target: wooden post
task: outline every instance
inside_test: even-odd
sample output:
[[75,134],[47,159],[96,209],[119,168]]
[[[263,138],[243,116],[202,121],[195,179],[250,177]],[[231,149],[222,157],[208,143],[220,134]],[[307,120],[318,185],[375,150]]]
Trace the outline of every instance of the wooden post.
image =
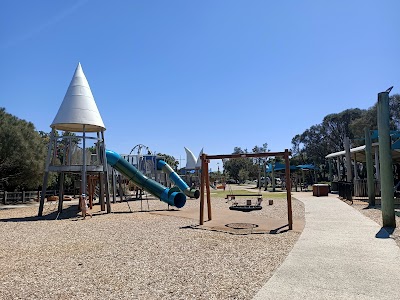
[[204,195],[205,177],[204,171],[205,169],[205,154],[203,153],[201,157],[201,168],[200,172],[201,176],[200,185],[200,218],[199,222],[201,226],[202,225],[204,224]]
[[267,173],[267,162],[265,159],[264,164],[264,170],[263,168],[264,174],[264,191],[267,191],[268,189],[267,185],[268,187]]
[[375,206],[375,193],[374,172],[373,168],[372,149],[372,145],[370,131],[368,127],[364,127],[365,139],[365,152],[366,158],[367,180],[367,189],[369,202],[369,206]]
[[207,198],[207,204],[208,216],[208,220],[211,220],[212,218],[211,205],[210,187],[209,172],[208,168],[209,166],[209,160],[206,159],[205,162],[205,170],[204,174],[205,178],[205,182]]
[[[103,169],[105,180],[105,192],[107,208],[107,213],[111,213],[111,208],[109,188],[109,183],[108,168],[106,156],[105,141],[104,134],[104,130],[101,131],[102,147],[102,155]],[[103,201],[104,203],[104,198]]]
[[271,172],[272,188],[272,192],[275,192],[276,190],[275,175],[275,161],[272,161],[271,164],[272,168]]
[[[122,185],[122,179],[123,181],[122,175],[118,175],[118,182],[119,190],[120,202],[123,202],[123,198],[124,192]],[[137,191],[136,194],[136,199],[138,199],[137,195]]]
[[82,150],[82,162],[81,185],[81,191],[82,195],[81,196],[86,198],[87,194],[87,190],[86,192],[87,187],[86,176],[87,176],[86,171],[86,128],[84,124],[83,126],[83,131]]
[[291,195],[291,187],[290,172],[290,168],[289,153],[288,149],[285,149],[285,155],[284,153],[285,163],[285,171],[286,183],[287,199],[288,219],[289,230],[292,230],[293,228],[292,208]]
[[116,174],[114,169],[112,169],[112,180],[113,196],[113,203],[116,203]]
[[351,160],[350,147],[350,142],[349,137],[346,136],[344,139],[344,145],[346,161],[346,181],[348,182],[352,182],[353,177],[352,176]]
[[[41,194],[39,207],[38,216],[42,216],[43,214],[44,204],[44,200],[46,193],[48,181],[49,169],[50,162],[52,159],[52,155],[51,150],[52,152],[53,141],[55,138],[55,129],[52,129],[51,133],[50,134],[50,138],[49,142],[47,155],[45,169],[43,180],[42,192]],[[56,152],[56,149],[54,145],[54,152]]]
[[105,211],[104,191],[104,173],[102,172],[99,173],[99,179],[100,191],[99,200],[100,206],[101,211]]
[[375,161],[376,175],[376,179],[379,183],[379,187],[380,185],[380,170],[379,153],[379,147],[375,147]]
[[353,176],[354,178],[352,179],[356,180],[358,178],[357,165],[357,154],[355,151],[354,155],[354,159],[353,172]]
[[59,195],[58,209],[58,213],[61,213],[63,208],[64,189],[64,182],[65,176],[64,172],[61,172],[60,177]]
[[390,227],[395,228],[396,226],[394,203],[394,184],[392,160],[391,146],[390,129],[389,92],[382,92],[378,94],[378,121],[379,143],[380,171],[381,169],[381,203],[383,227]]

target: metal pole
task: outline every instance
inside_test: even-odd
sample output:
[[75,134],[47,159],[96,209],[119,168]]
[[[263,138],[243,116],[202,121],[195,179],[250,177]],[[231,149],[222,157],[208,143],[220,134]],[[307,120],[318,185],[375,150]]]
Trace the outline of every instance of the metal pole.
[[383,227],[396,227],[394,204],[394,182],[392,164],[391,144],[390,135],[390,123],[389,100],[389,92],[382,92],[378,94],[378,121],[379,143],[379,151],[381,175],[381,203]]
[[373,168],[372,149],[372,145],[370,131],[368,127],[364,127],[365,137],[365,150],[366,158],[367,180],[367,185],[368,189],[367,190],[368,192],[369,206],[375,206],[375,194],[374,173]]
[[329,181],[332,182],[333,180],[333,172],[332,159],[330,158],[328,159],[329,171]]

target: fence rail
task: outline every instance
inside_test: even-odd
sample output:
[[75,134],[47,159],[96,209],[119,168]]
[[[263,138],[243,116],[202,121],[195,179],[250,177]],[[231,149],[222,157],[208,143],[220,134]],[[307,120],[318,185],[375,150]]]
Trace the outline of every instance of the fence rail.
[[[368,198],[368,191],[367,180],[365,179],[355,179],[354,182],[354,195],[355,197],[364,198]],[[374,180],[375,190],[375,195],[376,197],[380,197],[380,182],[376,180]]]
[[[30,191],[14,192],[0,191],[0,199],[1,203],[5,205],[7,204],[26,203],[32,201],[36,201],[40,198],[41,192],[37,191]],[[54,195],[58,195],[58,190],[49,190],[46,192],[46,196]]]

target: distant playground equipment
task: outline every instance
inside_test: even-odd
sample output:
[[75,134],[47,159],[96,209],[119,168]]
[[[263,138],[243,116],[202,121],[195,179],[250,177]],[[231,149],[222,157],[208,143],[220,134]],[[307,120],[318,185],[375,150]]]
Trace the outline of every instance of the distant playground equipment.
[[158,160],[157,163],[157,169],[161,170],[167,174],[169,178],[173,181],[184,194],[189,197],[198,199],[200,195],[200,194],[199,190],[192,188],[189,187],[181,178],[166,162],[162,160]]
[[[285,161],[286,196],[287,200],[288,226],[289,230],[293,230],[292,204],[291,201],[291,187],[290,166],[289,157],[291,154],[287,148],[284,152],[273,152],[240,154],[220,155],[208,155],[203,153],[201,156],[201,168],[202,172],[201,174],[200,197],[200,209],[199,224],[202,225],[204,224],[204,201],[205,203],[204,194],[206,193],[207,204],[208,220],[212,220],[211,200],[210,189],[210,181],[208,169],[208,165],[211,159],[223,159],[227,158],[232,159],[247,157],[249,158],[262,157],[283,157]],[[254,206],[252,203],[247,201],[246,204],[250,204],[250,206]],[[255,204],[261,206],[261,201]],[[230,195],[231,197],[235,197],[234,195]],[[233,203],[232,207],[236,206]]]
[[[261,202],[262,204],[263,199],[261,194],[253,194],[255,195],[249,194],[234,194],[232,195],[227,195],[228,202],[232,201],[232,205],[228,208],[231,210],[246,212],[249,212],[262,209]],[[236,197],[245,197],[249,198],[252,197],[257,197],[257,202],[253,204],[253,200],[249,199],[246,199],[246,204],[241,204],[237,201]]]
[[[263,200],[261,192],[261,187],[259,187],[259,193],[257,194],[252,193],[240,194],[234,194],[232,189],[230,185],[229,186],[229,192],[226,197],[225,199],[227,199],[226,203],[232,202],[229,208],[231,210],[246,212],[249,212],[257,210],[261,210],[262,208],[261,204]],[[236,197],[243,197],[252,198],[256,197],[257,199],[256,203],[253,203],[254,201],[250,199],[246,199],[244,203],[247,203],[245,204],[240,204]]]

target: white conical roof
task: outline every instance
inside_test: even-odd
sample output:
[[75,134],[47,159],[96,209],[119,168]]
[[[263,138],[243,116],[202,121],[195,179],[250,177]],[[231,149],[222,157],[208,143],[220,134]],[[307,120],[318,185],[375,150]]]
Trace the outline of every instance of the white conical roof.
[[201,157],[203,153],[203,148],[202,148],[197,159],[196,165],[195,166],[196,168],[200,168],[201,170],[201,166],[202,160],[201,162]]
[[59,130],[77,132],[83,132],[83,125],[85,125],[85,131],[90,132],[97,132],[105,129],[105,127],[96,104],[87,80],[84,74],[80,63],[79,62],[59,110],[51,125],[51,127]]
[[193,153],[188,148],[184,147],[185,150],[187,155],[186,164],[186,169],[195,169],[196,165],[196,159]]

